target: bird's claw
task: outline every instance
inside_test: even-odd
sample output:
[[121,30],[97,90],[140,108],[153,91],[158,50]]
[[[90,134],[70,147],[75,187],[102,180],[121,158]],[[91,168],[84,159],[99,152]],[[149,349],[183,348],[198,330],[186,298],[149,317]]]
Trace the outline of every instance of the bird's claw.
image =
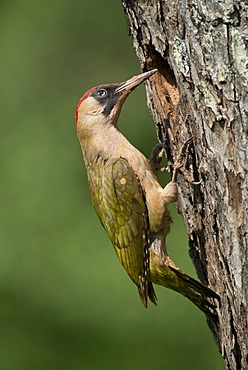
[[162,160],[163,156],[165,152],[165,145],[161,143],[158,143],[152,150],[151,155],[149,159],[150,164],[152,169],[152,172],[157,176],[159,170],[163,172],[166,170],[164,167],[160,169],[159,167]]
[[[172,178],[172,182],[176,182],[177,176],[179,171],[182,173],[187,180],[189,182],[196,186],[200,184],[202,180],[198,181],[194,181],[194,179],[191,173],[186,169],[185,164],[187,157],[189,147],[192,145],[193,141],[193,136],[188,139],[185,142],[180,149],[179,154],[175,162],[174,163],[174,169]],[[149,160],[153,172],[157,177],[158,171],[165,172],[169,170],[168,167],[163,167],[161,168],[159,167],[161,163],[163,156],[165,153],[165,144],[163,143],[158,143],[152,150],[152,152]]]
[[194,181],[190,182],[193,183],[191,184],[197,186],[201,184],[202,182],[202,180],[198,180],[200,181]]

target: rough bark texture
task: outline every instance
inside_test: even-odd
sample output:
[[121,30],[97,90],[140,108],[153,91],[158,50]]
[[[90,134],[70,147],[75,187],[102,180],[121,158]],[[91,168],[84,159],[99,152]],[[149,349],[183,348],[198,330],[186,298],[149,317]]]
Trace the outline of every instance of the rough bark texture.
[[202,181],[197,187],[186,181],[183,176],[179,176],[179,195],[178,208],[184,219],[189,237],[190,254],[195,265],[199,278],[221,296],[221,304],[216,308],[220,324],[209,323],[226,364],[227,369],[247,369],[248,343],[247,304],[248,299],[247,216],[247,122],[248,100],[247,92],[248,80],[247,39],[247,6],[244,1],[220,0],[180,0],[122,0],[123,5],[136,51],[143,70],[158,68],[159,72],[147,84],[148,102],[155,121],[159,140],[166,143],[168,160],[171,165],[176,157],[179,148],[189,136],[194,136],[194,143],[190,151],[187,164],[195,181]]

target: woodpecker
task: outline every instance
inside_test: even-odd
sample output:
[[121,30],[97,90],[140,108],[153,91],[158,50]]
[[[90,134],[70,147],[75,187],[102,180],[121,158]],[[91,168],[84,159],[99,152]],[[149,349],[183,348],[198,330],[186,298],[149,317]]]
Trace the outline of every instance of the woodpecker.
[[[168,256],[165,243],[166,237],[170,230],[171,218],[167,205],[177,200],[176,172],[180,167],[174,169],[172,181],[163,188],[159,183],[157,178],[154,164],[158,158],[158,151],[162,149],[155,150],[153,157],[150,161],[125,138],[118,128],[118,120],[123,104],[130,93],[138,86],[157,72],[157,69],[153,69],[120,83],[99,85],[88,90],[79,101],[76,110],[76,129],[83,153],[91,196],[95,210],[112,243],[118,258],[129,276],[136,285],[143,305],[147,308],[148,298],[155,304],[157,300],[153,284],[161,285],[176,291],[187,297],[205,313],[209,313],[214,307],[205,297],[219,298],[216,293],[203,284],[183,273]],[[185,150],[187,145],[182,148],[181,155]]]

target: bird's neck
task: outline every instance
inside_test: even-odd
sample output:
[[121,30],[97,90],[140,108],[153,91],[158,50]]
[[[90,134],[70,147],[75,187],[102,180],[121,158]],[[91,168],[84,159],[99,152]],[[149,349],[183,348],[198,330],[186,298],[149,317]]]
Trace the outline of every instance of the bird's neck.
[[131,145],[128,141],[118,129],[118,128],[112,125],[106,125],[89,135],[85,136],[85,135],[79,136],[79,138],[83,153],[85,161],[89,163],[95,162],[94,161],[101,156],[102,160],[107,160],[115,156],[121,156],[121,152],[125,152],[127,146]]
[[149,162],[144,155],[129,142],[122,133],[118,130],[117,125],[106,123],[98,122],[98,125],[92,126],[83,127],[83,123],[81,123],[80,130],[78,130],[78,134],[87,170],[91,169],[92,172],[94,168],[96,172],[100,162],[102,163],[110,159],[122,157],[126,159],[135,172],[140,177],[141,181],[156,182],[156,180],[151,171]]

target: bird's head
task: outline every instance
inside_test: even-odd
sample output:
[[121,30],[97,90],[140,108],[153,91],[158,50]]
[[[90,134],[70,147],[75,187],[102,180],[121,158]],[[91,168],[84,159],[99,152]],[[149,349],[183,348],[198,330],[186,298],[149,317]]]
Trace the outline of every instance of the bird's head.
[[138,86],[155,73],[158,69],[153,69],[132,78],[124,82],[115,84],[105,84],[94,87],[89,90],[83,95],[78,104],[76,110],[76,118],[77,132],[79,136],[87,136],[87,133],[92,133],[95,129],[99,130],[109,124],[116,127],[118,118],[123,104],[130,93]]

